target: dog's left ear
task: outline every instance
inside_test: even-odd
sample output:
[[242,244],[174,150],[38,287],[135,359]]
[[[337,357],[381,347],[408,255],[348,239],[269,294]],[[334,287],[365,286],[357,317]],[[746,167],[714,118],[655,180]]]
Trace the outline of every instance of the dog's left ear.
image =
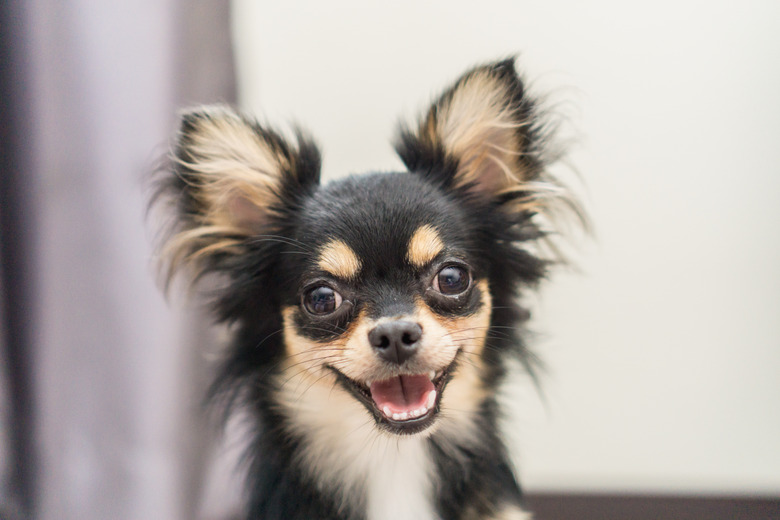
[[523,209],[537,210],[533,207],[541,202],[532,192],[545,190],[544,181],[545,155],[542,150],[545,140],[544,126],[535,103],[527,94],[523,83],[515,70],[514,60],[505,60],[476,68],[466,73],[433,104],[415,129],[402,128],[395,148],[410,171],[423,176],[448,188],[465,190],[471,194],[502,203],[524,199]]

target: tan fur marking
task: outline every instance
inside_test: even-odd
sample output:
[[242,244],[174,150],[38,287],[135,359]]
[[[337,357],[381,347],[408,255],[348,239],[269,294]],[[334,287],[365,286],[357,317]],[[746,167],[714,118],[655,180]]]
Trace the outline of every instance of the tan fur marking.
[[364,321],[364,313],[360,313],[352,322],[345,333],[341,337],[329,342],[319,342],[304,337],[299,334],[294,323],[294,317],[298,307],[287,307],[282,310],[284,339],[287,352],[287,359],[291,366],[297,368],[299,372],[307,372],[312,376],[320,377],[331,372],[322,370],[325,364],[344,371],[344,364],[350,361],[350,350],[347,346],[360,328],[360,324]]
[[361,269],[361,262],[357,255],[347,244],[340,240],[332,240],[325,245],[320,251],[318,264],[321,269],[339,278],[347,280],[355,278]]
[[455,349],[460,349],[460,361],[451,381],[443,392],[438,431],[441,437],[441,447],[453,457],[459,457],[457,445],[465,439],[473,439],[476,443],[480,436],[473,418],[479,414],[479,409],[487,395],[487,391],[482,383],[481,376],[485,369],[482,356],[485,347],[492,309],[492,300],[486,281],[479,281],[477,287],[481,292],[482,308],[474,315],[453,319],[444,319],[426,308],[421,310],[425,317],[423,323],[433,321],[437,322],[442,329],[446,331],[446,337]]
[[414,265],[421,268],[426,266],[430,262],[444,249],[444,245],[438,233],[434,227],[426,224],[418,228],[413,235],[409,242],[407,255],[407,259]]

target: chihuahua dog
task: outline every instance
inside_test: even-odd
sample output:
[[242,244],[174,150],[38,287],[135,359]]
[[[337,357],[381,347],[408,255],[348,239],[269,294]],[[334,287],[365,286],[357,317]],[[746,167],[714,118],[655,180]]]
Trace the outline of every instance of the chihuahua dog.
[[184,113],[169,168],[159,190],[175,206],[174,228],[161,247],[169,278],[184,269],[192,280],[207,274],[220,280],[212,304],[217,319],[228,324],[232,335],[213,392],[253,419],[247,457],[247,519],[412,520],[525,519],[520,488],[499,424],[503,412],[496,394],[514,360],[530,368],[534,364],[521,335],[528,313],[517,301],[522,292],[535,289],[551,264],[533,246],[550,233],[550,216],[558,205],[572,200],[548,170],[555,158],[549,151],[550,125],[516,71],[514,60],[504,60],[469,70],[438,98],[417,124],[400,128],[396,149],[408,171],[364,174],[320,185],[320,154],[314,142],[300,131],[288,137],[225,106],[200,107]]

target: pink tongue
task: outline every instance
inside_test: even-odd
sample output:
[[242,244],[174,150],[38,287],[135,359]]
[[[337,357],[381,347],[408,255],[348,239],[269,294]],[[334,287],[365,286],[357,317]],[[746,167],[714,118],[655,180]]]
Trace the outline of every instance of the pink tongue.
[[372,383],[370,387],[371,395],[379,409],[383,411],[386,406],[394,413],[410,412],[426,405],[428,393],[435,388],[427,375],[416,375],[412,376],[402,375],[391,379]]

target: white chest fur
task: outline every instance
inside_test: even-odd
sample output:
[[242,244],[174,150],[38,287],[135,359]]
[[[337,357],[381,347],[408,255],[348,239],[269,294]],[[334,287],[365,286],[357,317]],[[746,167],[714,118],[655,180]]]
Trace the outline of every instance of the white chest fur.
[[408,519],[413,520],[433,520],[438,518],[432,505],[431,462],[422,438],[418,437],[396,439],[385,439],[376,446],[383,451],[374,455],[376,464],[370,468],[367,483],[368,500],[367,507],[367,519],[374,520]]

